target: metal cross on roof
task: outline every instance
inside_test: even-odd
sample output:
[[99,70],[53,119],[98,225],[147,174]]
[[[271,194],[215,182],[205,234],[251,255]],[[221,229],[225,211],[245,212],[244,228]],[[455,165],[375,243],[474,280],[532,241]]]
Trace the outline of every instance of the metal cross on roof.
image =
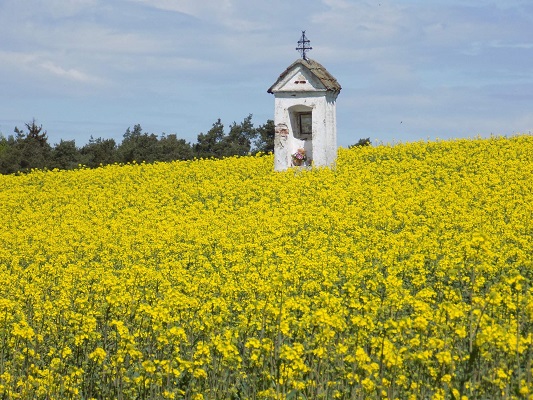
[[300,52],[301,56],[304,60],[307,60],[306,53],[308,50],[312,50],[312,47],[309,46],[310,42],[311,41],[307,39],[305,35],[305,31],[302,31],[302,35],[299,41],[298,42],[298,47],[295,49]]

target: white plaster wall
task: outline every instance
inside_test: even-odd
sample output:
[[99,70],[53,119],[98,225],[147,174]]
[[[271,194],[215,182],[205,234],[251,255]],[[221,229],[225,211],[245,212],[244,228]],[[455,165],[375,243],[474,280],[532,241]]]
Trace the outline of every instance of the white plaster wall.
[[[295,153],[298,148],[305,148],[312,160],[315,166],[328,166],[335,162],[337,152],[336,133],[336,93],[321,91],[308,92],[296,91],[285,91],[275,93],[275,108],[274,121],[275,125],[286,124],[289,131],[287,136],[276,135],[275,142],[275,162],[274,169],[280,171],[291,167],[291,155]],[[298,139],[294,137],[293,126],[290,119],[290,108],[298,110],[298,106],[305,106],[312,109],[312,127],[313,133],[312,142]],[[312,143],[312,150],[308,149]]]
[[326,100],[326,121],[327,125],[326,136],[327,143],[326,148],[326,165],[332,165],[336,161],[337,153],[337,130],[336,107],[336,100],[338,93],[327,92]]

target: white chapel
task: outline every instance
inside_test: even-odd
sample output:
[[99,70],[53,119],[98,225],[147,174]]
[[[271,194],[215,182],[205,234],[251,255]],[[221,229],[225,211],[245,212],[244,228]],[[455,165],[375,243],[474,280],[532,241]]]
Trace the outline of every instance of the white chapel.
[[306,57],[306,53],[311,48],[303,30],[302,36],[298,43],[302,57],[291,64],[267,91],[275,96],[275,111],[274,118],[275,128],[274,151],[274,169],[278,171],[285,170],[293,166],[330,166],[335,162],[337,154],[336,109],[336,100],[341,88],[336,79],[319,63]]

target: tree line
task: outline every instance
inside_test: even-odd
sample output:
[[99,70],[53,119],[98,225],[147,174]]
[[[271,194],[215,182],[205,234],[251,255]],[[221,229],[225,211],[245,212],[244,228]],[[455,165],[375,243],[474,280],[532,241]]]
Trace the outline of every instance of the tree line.
[[240,123],[235,122],[229,126],[229,130],[226,134],[222,121],[218,119],[207,132],[198,134],[196,143],[191,143],[179,138],[174,134],[156,134],[144,132],[139,124],[127,129],[118,145],[114,139],[95,138],[91,137],[87,144],[78,147],[74,140],[62,140],[53,146],[49,144],[46,130],[34,120],[25,124],[26,131],[15,127],[14,134],[6,137],[0,133],[0,174],[12,174],[28,172],[32,169],[71,169],[78,168],[80,164],[90,168],[116,163],[147,162],[183,160],[198,158],[218,158],[270,152],[274,151],[274,122],[270,120],[255,128],[250,114]]

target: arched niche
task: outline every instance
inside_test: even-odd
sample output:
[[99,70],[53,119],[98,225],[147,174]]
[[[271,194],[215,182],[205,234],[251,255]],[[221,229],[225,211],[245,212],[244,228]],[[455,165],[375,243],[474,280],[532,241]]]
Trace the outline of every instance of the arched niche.
[[313,108],[302,104],[298,104],[288,108],[291,138],[290,154],[295,154],[301,147],[305,150],[307,158],[306,164],[310,165],[313,159],[313,134],[315,130],[314,125],[313,112]]

